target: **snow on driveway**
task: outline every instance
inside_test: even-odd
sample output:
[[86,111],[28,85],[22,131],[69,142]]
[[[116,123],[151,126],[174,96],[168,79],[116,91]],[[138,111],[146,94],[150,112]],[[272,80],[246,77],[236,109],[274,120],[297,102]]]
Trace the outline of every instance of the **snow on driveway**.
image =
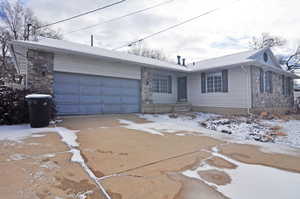
[[155,114],[157,115],[149,114],[138,114],[139,117],[147,120],[152,122],[150,123],[136,123],[131,121],[125,120],[119,120],[122,125],[126,128],[137,130],[153,134],[160,135],[164,136],[164,133],[173,133],[179,136],[184,136],[183,131],[197,133],[200,135],[208,135],[213,137],[235,141],[241,143],[246,143],[251,144],[256,143],[260,145],[262,143],[257,141],[257,136],[261,134],[268,133],[270,126],[279,126],[283,128],[279,130],[287,134],[287,136],[276,136],[273,141],[277,146],[277,144],[290,147],[300,148],[300,121],[296,120],[285,121],[279,120],[262,120],[258,123],[251,123],[247,122],[245,117],[236,117],[244,122],[237,123],[230,126],[230,134],[222,132],[224,129],[228,132],[228,125],[218,126],[215,130],[211,130],[200,125],[205,121],[220,117],[225,117],[218,115],[214,114],[202,113],[195,113],[188,115],[180,115],[174,118],[169,116],[168,114]]

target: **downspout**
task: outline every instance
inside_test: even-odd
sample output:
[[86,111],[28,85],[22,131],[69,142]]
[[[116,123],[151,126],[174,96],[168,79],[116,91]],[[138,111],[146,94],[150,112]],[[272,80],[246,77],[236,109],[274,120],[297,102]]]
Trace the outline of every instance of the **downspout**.
[[[250,85],[249,87],[249,78],[250,76],[248,72],[244,66],[242,64],[241,66],[242,70],[245,72],[247,77],[246,82],[247,91],[246,92],[246,99],[250,99],[249,96],[249,91],[250,93],[249,89]],[[253,115],[253,113],[251,113],[249,103],[248,105],[247,110],[248,116],[249,114],[251,118]]]

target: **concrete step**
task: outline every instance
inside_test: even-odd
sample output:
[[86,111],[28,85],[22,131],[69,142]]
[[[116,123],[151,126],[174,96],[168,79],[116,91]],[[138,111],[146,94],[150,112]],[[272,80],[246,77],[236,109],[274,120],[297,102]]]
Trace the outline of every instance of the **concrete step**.
[[174,107],[174,112],[187,112],[191,111],[191,107],[192,108],[190,104],[183,104],[179,103],[181,104],[176,104]]

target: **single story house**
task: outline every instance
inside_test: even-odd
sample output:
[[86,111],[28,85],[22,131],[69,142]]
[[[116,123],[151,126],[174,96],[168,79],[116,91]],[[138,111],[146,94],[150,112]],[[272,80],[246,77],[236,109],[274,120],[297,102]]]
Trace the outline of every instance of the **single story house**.
[[190,109],[198,111],[232,114],[246,114],[263,111],[284,112],[292,109],[294,100],[293,93],[293,81],[297,76],[282,69],[272,52],[269,48],[248,51],[221,57],[205,60],[187,65],[169,63],[149,58],[137,56],[121,52],[107,50],[66,41],[50,39],[43,39],[39,41],[11,41],[10,50],[19,73],[25,75],[24,84],[35,92],[53,94],[60,115],[78,115],[116,113],[153,113],[170,112],[182,109]]

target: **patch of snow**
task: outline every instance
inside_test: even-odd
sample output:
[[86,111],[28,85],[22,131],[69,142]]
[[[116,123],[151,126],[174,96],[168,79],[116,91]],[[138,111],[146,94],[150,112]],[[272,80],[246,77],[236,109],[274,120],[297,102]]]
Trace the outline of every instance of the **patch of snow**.
[[46,136],[44,135],[37,134],[35,135],[31,135],[31,137],[37,138]]
[[278,136],[276,139],[276,143],[295,147],[300,148],[300,121],[298,120],[291,120],[287,121],[277,120],[272,120],[268,121],[263,121],[264,124],[267,124],[273,126],[279,126],[283,127],[280,131],[287,133],[287,136]]
[[11,160],[15,161],[27,159],[29,156],[24,154],[14,154],[9,156],[9,160]]
[[51,161],[49,161],[39,166],[42,168],[46,168],[50,170],[58,168],[60,168],[58,165]]
[[68,146],[73,147],[78,147],[79,145],[77,141],[76,142],[77,138],[76,132],[77,133],[80,131],[75,131],[71,130],[61,127],[57,127],[55,128],[57,133],[61,136],[63,142],[67,144]]
[[[194,170],[188,170],[181,173],[188,177],[199,179],[211,186],[217,187],[217,190],[224,194],[226,196],[230,198],[246,199],[250,199],[257,198],[259,193],[259,198],[265,198],[280,199],[285,198],[294,199],[298,199],[300,194],[299,186],[300,184],[300,174],[277,169],[270,167],[263,166],[259,165],[253,165],[242,163],[227,157],[217,152],[212,152],[213,156],[221,158],[230,162],[233,164],[237,165],[237,169],[222,169],[218,168],[205,164]],[[230,176],[232,180],[230,184],[224,185],[222,186],[211,183],[204,180],[198,175],[198,171],[204,171],[214,169],[226,172]],[[216,148],[214,151],[218,151]]]
[[29,94],[31,95],[26,95],[25,99],[26,97],[26,99],[35,98],[52,98],[52,96],[51,95],[41,94]]
[[199,125],[199,122],[203,122],[209,118],[217,116],[214,114],[195,113],[196,118],[192,119],[191,117],[187,116],[180,116],[177,118],[170,118],[168,114],[163,114],[157,115],[147,114],[141,115],[143,114],[138,114],[138,116],[142,118],[152,122],[153,123],[141,123],[141,124],[126,120],[118,120],[123,124],[127,124],[126,128],[147,132],[152,134],[163,135],[163,133],[175,133],[184,131],[193,132],[203,133],[204,131],[210,133],[216,133],[214,132],[204,128]]
[[138,130],[150,133],[151,134],[162,135],[163,137],[163,134],[151,127],[153,125],[137,124],[131,121],[120,119],[119,121],[121,124],[125,124],[127,125],[126,128],[136,130]]
[[22,125],[4,126],[0,126],[0,140],[16,141],[17,142],[22,140],[23,139],[30,137],[34,134],[39,134],[44,133],[55,132],[57,131],[53,128],[31,128],[30,125],[25,124],[27,125]]
[[[183,136],[182,131],[197,133],[200,135],[208,135],[220,139],[235,143],[242,143],[253,144],[261,146],[264,152],[277,152],[287,154],[295,152],[295,149],[288,147],[296,147],[300,148],[300,121],[292,120],[287,122],[279,121],[259,121],[259,123],[254,123],[245,117],[236,117],[241,122],[237,122],[229,127],[226,123],[226,118],[222,115],[224,125],[216,126],[215,130],[208,129],[202,126],[201,123],[216,118],[220,118],[216,120],[222,121],[220,115],[205,113],[193,113],[193,117],[186,115],[179,115],[175,118],[171,117],[167,114],[138,114],[138,116],[151,122],[152,123],[137,123],[126,120],[119,120],[121,124],[125,124],[125,128],[137,130],[158,135],[164,135],[164,133],[174,133],[179,136]],[[277,136],[273,137],[268,135],[270,131],[270,126],[281,126],[283,127],[282,131],[288,134],[288,136]],[[278,144],[288,146],[284,151],[278,150]],[[275,142],[273,143],[263,143],[260,141],[264,141]],[[223,133],[221,131],[231,132],[231,134]],[[283,149],[285,147],[279,147]],[[299,155],[299,151],[296,150]]]

